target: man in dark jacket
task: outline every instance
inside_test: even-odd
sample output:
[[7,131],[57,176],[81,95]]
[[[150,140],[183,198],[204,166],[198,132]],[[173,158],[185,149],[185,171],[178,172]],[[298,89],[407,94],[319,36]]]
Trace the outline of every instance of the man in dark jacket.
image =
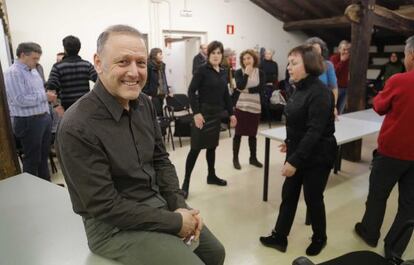
[[207,53],[207,45],[205,44],[201,44],[200,47],[200,51],[193,59],[193,65],[192,72],[193,76],[194,74],[198,69],[201,66],[206,63]]

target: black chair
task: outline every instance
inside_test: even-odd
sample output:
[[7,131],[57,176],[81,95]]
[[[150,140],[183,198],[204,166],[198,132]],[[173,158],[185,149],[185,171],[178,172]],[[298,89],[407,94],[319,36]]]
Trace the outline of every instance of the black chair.
[[[388,259],[374,252],[370,251],[359,251],[351,252],[336,258],[317,264],[318,265],[381,265],[404,265],[404,261],[398,257],[395,253],[394,249],[396,244],[405,233],[409,231],[414,225],[414,220],[411,220],[404,225],[397,235],[395,239],[391,244],[391,257]],[[317,265],[305,257],[299,257],[293,261],[292,265]],[[407,261],[407,265],[411,261]]]
[[193,120],[193,116],[190,110],[190,101],[187,95],[183,94],[174,94],[174,97],[166,96],[166,103],[165,110],[166,116],[170,118],[174,123],[174,136],[179,138],[180,147],[182,147],[181,137],[191,137],[191,123]]
[[164,142],[165,142],[165,136],[167,136],[167,141],[169,142],[171,138],[171,142],[173,150],[175,150],[172,133],[171,126],[172,119],[167,116],[163,111],[162,104],[164,103],[159,99],[161,98],[153,97],[151,100],[154,107],[155,108],[157,117],[157,121],[160,127]]

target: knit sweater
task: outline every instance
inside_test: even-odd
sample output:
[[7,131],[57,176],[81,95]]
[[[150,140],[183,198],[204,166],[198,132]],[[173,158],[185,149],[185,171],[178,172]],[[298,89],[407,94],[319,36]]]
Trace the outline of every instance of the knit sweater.
[[89,81],[95,82],[97,78],[97,74],[92,64],[76,55],[74,56],[65,56],[61,62],[54,64],[51,71],[46,85],[49,90],[56,90],[63,106],[67,107],[74,103],[78,99],[90,91]]
[[414,120],[413,116],[414,110],[414,70],[410,71],[410,72],[393,75],[386,83],[384,88],[374,99],[374,110],[381,115],[386,115],[378,137],[378,151],[382,154],[397,159],[414,161],[414,137],[412,136],[414,129]]
[[342,61],[340,60],[340,56],[339,54],[335,54],[331,56],[330,60],[333,64],[335,69],[335,71],[337,78],[338,87],[341,88],[346,88],[348,87],[349,77],[349,64],[350,60]]

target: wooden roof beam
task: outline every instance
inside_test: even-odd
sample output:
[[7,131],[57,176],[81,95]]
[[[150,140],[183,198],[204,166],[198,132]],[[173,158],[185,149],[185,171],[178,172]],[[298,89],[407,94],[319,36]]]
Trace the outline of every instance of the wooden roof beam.
[[[414,34],[414,19],[406,16],[402,15],[396,11],[393,11],[387,8],[377,5],[372,5],[370,8],[373,18],[373,23],[375,26],[385,28],[408,36]],[[352,4],[347,7],[345,14],[351,22],[359,23],[360,19],[360,6],[357,4]]]
[[351,25],[349,19],[345,16],[339,16],[335,17],[319,19],[303,20],[298,21],[286,22],[283,27],[286,31],[298,30],[313,29],[339,28],[346,27],[350,27]]

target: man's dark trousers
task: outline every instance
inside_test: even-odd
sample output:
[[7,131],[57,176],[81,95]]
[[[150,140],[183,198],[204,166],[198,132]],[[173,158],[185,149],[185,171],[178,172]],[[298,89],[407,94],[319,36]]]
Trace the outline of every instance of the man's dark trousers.
[[[414,219],[414,161],[400,160],[385,156],[377,153],[373,160],[373,167],[370,175],[369,184],[369,192],[366,204],[366,210],[361,224],[366,231],[368,239],[378,240],[380,236],[380,229],[383,222],[387,200],[394,186],[398,183],[399,192],[398,209],[396,216],[392,225],[384,240],[386,247],[390,245],[395,238],[398,232],[407,221]],[[404,235],[395,247],[396,254],[401,256],[409,243],[412,233],[412,229]]]
[[23,171],[39,177],[46,180],[50,181],[50,176],[48,166],[48,155],[50,150],[51,138],[51,129],[52,121],[49,113],[45,113],[27,117],[14,117],[14,133],[16,137],[20,142],[22,146],[23,156],[22,160],[23,166]]

